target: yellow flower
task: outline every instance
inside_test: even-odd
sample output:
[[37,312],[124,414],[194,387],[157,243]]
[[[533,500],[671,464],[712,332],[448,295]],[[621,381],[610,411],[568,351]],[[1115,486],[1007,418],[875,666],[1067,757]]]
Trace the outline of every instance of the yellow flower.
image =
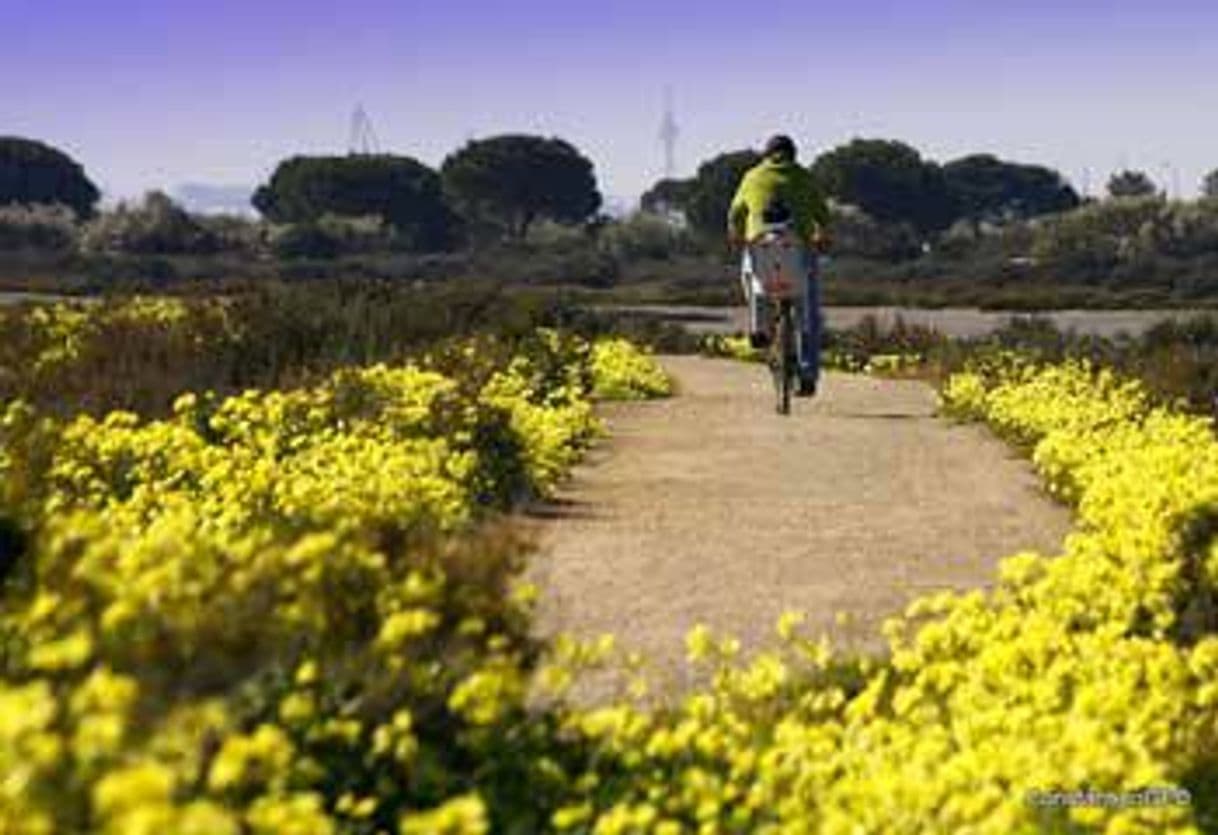
[[790,641],[794,640],[797,631],[807,619],[805,613],[794,611],[787,611],[781,615],[776,628],[778,635],[785,641]]
[[169,805],[174,788],[174,779],[172,774],[162,766],[152,763],[125,767],[108,773],[98,781],[93,790],[93,804],[98,815],[104,819],[124,814],[140,807],[157,807]]
[[336,830],[335,822],[325,814],[321,796],[313,793],[297,793],[283,796],[260,796],[251,806],[246,817],[254,835],[332,835]]
[[276,726],[264,724],[258,727],[253,734],[232,736],[225,740],[209,771],[208,784],[213,790],[220,791],[249,784],[266,785],[276,785],[284,780],[294,754],[293,746],[284,733]]
[[86,630],[80,629],[60,639],[35,645],[29,655],[30,665],[36,670],[49,672],[70,670],[82,667],[93,655],[93,640]]
[[440,621],[439,615],[431,610],[415,608],[392,614],[384,620],[377,641],[378,645],[387,650],[396,650],[408,641],[426,634],[438,625]]
[[455,798],[448,801],[438,808],[428,812],[409,813],[400,818],[399,827],[400,835],[485,835],[490,829],[485,805],[476,793]]
[[712,654],[714,647],[713,638],[708,627],[703,624],[696,624],[687,634],[685,639],[687,656],[690,662],[694,663],[706,660]]

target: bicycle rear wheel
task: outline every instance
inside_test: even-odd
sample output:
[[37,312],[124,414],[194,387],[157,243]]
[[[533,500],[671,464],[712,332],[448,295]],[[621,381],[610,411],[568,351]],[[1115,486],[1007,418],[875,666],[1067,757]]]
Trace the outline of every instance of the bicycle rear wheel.
[[779,304],[771,362],[771,368],[774,378],[776,394],[776,409],[779,414],[788,415],[790,411],[790,404],[796,371],[794,326],[792,312],[793,305],[789,299],[782,299]]

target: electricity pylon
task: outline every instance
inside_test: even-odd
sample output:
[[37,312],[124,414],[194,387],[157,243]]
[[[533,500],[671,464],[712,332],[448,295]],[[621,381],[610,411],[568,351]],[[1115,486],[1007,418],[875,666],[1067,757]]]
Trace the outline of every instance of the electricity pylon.
[[359,103],[353,113],[351,120],[349,143],[349,153],[353,155],[372,155],[380,153],[380,145],[371,120],[363,105]]

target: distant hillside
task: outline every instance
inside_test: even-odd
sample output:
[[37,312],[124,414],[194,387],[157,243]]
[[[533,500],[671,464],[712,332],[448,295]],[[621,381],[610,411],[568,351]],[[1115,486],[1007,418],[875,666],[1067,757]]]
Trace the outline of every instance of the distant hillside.
[[207,214],[232,214],[251,215],[256,214],[250,202],[254,188],[249,186],[188,183],[175,187],[172,197],[188,211]]

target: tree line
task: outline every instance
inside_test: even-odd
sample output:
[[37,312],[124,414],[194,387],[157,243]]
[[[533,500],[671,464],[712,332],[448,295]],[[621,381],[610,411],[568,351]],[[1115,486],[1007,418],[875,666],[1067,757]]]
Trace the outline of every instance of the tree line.
[[[592,161],[570,143],[556,138],[512,134],[471,141],[449,155],[436,170],[406,155],[295,156],[281,162],[253,196],[252,204],[267,222],[291,226],[298,239],[324,234],[326,218],[370,218],[386,227],[398,249],[417,252],[446,251],[485,241],[525,239],[540,220],[569,225],[596,224],[603,203]],[[856,139],[818,155],[808,167],[827,196],[881,224],[899,225],[921,240],[935,239],[963,220],[977,227],[1067,212],[1085,203],[1060,173],[1044,166],[1006,161],[989,154],[972,154],[940,165],[903,141]],[[59,205],[83,221],[95,217],[100,192],[79,163],[61,151],[36,140],[0,136],[0,205]],[[760,159],[756,151],[739,149],[702,162],[693,178],[660,180],[641,197],[642,211],[659,215],[679,215],[702,241],[715,245],[721,240],[727,207],[743,173]],[[1158,188],[1144,172],[1122,171],[1112,176],[1107,188],[1113,198],[1154,195]],[[159,197],[148,204],[160,225],[184,231],[190,218]],[[1217,170],[1205,178],[1204,194],[1218,198]]]

